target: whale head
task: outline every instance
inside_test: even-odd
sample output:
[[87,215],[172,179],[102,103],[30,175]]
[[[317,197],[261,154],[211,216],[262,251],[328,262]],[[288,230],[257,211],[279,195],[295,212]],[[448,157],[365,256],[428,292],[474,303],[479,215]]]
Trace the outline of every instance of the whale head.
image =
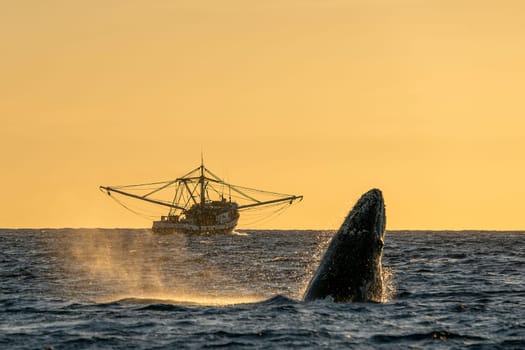
[[382,193],[379,189],[372,189],[362,195],[348,215],[342,225],[340,230],[349,230],[347,229],[362,231],[362,230],[370,232],[375,239],[383,239],[386,221],[385,218],[385,208]]
[[382,257],[386,219],[384,202],[382,192],[378,189],[372,189],[361,196],[345,219],[339,230],[334,236],[322,258],[318,269],[309,284],[304,297],[305,301],[330,297],[337,302],[362,301],[380,301],[383,293],[382,262]]

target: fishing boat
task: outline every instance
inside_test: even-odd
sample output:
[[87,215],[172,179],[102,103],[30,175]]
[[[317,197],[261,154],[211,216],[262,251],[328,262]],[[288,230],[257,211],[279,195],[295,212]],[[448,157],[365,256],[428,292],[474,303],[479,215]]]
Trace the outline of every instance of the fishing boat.
[[[266,207],[290,205],[303,199],[302,195],[290,195],[254,189],[230,184],[221,179],[204,166],[204,162],[201,159],[201,165],[183,176],[173,180],[133,185],[115,186],[100,186],[99,188],[125,207],[132,210],[118,198],[129,198],[162,207],[169,208],[168,215],[161,215],[159,220],[153,221],[152,230],[156,233],[179,233],[202,234],[231,233],[237,225],[240,217],[240,212]],[[167,198],[159,195],[167,192],[172,196]]]

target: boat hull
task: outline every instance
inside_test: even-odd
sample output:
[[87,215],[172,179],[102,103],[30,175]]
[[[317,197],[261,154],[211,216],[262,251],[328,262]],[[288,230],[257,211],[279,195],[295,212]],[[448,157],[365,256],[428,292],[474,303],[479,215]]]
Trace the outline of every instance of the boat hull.
[[237,225],[238,219],[225,223],[212,225],[202,226],[186,223],[163,221],[154,221],[153,224],[152,229],[154,233],[161,233],[166,234],[173,233],[196,234],[226,234],[230,233],[234,230]]

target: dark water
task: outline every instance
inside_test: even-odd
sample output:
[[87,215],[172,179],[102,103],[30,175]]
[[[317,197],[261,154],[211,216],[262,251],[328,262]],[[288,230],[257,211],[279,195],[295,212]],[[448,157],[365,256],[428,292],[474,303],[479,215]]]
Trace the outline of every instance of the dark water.
[[86,349],[283,348],[311,348],[315,349],[358,348],[525,349],[525,232],[387,232],[383,259],[390,293],[384,303],[337,304],[326,300],[306,303],[299,301],[327,240],[334,233],[327,231],[243,231],[234,235],[201,236],[153,235],[147,230],[0,230],[0,349]]

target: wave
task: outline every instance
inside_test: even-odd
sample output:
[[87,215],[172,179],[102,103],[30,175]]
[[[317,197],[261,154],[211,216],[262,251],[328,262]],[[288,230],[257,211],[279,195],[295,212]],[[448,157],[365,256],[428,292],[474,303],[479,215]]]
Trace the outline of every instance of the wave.
[[476,336],[464,335],[443,330],[438,330],[425,333],[415,333],[400,335],[376,335],[372,336],[372,340],[376,342],[383,343],[401,342],[410,341],[435,340],[444,341],[448,339],[457,339],[466,340],[483,341],[487,339],[482,337]]

